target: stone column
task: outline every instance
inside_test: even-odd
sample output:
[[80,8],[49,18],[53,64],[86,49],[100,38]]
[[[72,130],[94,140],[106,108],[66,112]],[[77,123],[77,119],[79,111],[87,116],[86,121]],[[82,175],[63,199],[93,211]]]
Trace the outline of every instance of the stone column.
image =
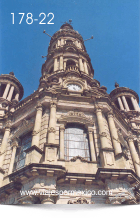
[[86,74],[88,74],[88,70],[86,61],[84,61],[84,69]]
[[7,146],[10,133],[10,127],[7,125],[5,128],[5,132],[3,138],[0,150],[0,168],[2,168],[4,156],[4,152],[5,152]]
[[55,57],[54,60],[54,72],[58,70],[58,66],[57,57]]
[[19,139],[16,138],[13,142],[11,146],[12,146],[13,150],[12,148],[12,154],[9,168],[8,175],[12,173],[14,165],[15,158],[16,154],[16,151],[18,147]]
[[131,101],[133,105],[135,111],[136,110],[137,112],[137,106],[135,101],[133,97],[131,97]]
[[49,145],[50,143],[54,144],[55,142],[55,136],[56,128],[55,130],[56,126],[56,102],[52,101],[50,104],[50,118],[49,122],[48,135],[48,141]]
[[128,137],[128,142],[131,154],[133,162],[136,172],[136,173],[140,178],[140,162],[136,149],[134,144],[133,137],[129,136],[131,137]]
[[61,44],[61,39],[58,39],[58,46],[62,45]]
[[15,97],[15,100],[18,101],[19,101],[19,93],[17,93]]
[[3,98],[7,99],[5,98],[7,97],[10,86],[10,84],[7,84],[7,85],[4,92],[3,97]]
[[63,160],[64,160],[64,133],[65,129],[64,125],[60,125],[60,159]]
[[109,112],[108,115],[108,119],[109,127],[112,139],[113,146],[115,150],[115,155],[117,155],[121,153],[122,153],[122,149],[119,141],[118,140],[118,135],[116,127],[114,121],[114,117],[112,116],[114,116],[112,112]]
[[126,111],[129,111],[129,107],[127,102],[125,96],[122,96],[122,99],[125,106]]
[[122,101],[120,97],[118,97],[118,102],[121,110],[124,110],[124,107]]
[[63,70],[63,56],[61,54],[60,59],[60,70]]
[[139,157],[140,159],[140,138],[138,141],[138,145]]
[[138,103],[136,99],[134,98],[135,103],[137,107],[137,110],[140,111],[140,108]]
[[84,68],[81,56],[79,59],[79,65],[80,71],[84,72]]
[[7,100],[11,101],[14,90],[14,86],[12,86],[10,90],[9,94],[7,98]]
[[91,161],[96,162],[96,158],[95,147],[93,138],[93,134],[94,130],[90,127],[88,127],[89,140],[90,146],[91,157]]
[[103,148],[107,148],[108,143],[107,138],[107,134],[106,134],[103,120],[102,113],[102,109],[101,108],[97,106],[96,109],[96,114],[98,123],[99,131],[100,139],[101,143],[101,147]]
[[64,70],[66,70],[66,61],[63,61],[64,65]]
[[64,40],[65,39],[61,38],[61,45],[64,45]]
[[101,110],[100,106],[96,105],[95,108],[96,106],[96,113],[99,130],[99,133],[101,145],[100,152],[101,166],[106,168],[107,167],[115,167],[115,164],[114,151],[111,144],[109,142],[109,138],[108,140],[107,136],[108,138],[105,125],[102,113],[102,108]]
[[32,146],[37,145],[35,146],[39,147],[40,133],[41,124],[42,116],[42,107],[41,103],[38,103],[37,108],[36,106],[37,113],[36,111],[36,116],[35,120],[34,129],[32,135],[33,135],[32,140]]

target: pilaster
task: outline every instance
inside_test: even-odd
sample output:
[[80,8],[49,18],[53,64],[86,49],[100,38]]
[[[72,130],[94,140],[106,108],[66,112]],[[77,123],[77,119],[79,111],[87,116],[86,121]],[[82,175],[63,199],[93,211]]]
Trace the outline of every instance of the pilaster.
[[127,136],[129,137],[127,138],[131,154],[133,162],[136,172],[137,176],[140,177],[140,162],[136,149],[134,144],[134,140],[133,136],[129,135],[131,136]]
[[12,143],[11,145],[12,147],[12,154],[9,168],[8,175],[12,173],[14,165],[15,157],[16,155],[16,151],[19,145],[19,139],[17,138],[15,138]]
[[110,111],[110,113],[109,111],[107,115],[108,119],[109,127],[111,135],[113,145],[115,153],[115,155],[117,155],[121,153],[122,153],[122,149],[120,143],[118,139],[118,135],[116,127],[114,121],[114,116],[112,111]]
[[99,133],[101,145],[100,152],[101,163],[102,167],[115,167],[115,166],[114,149],[109,145],[107,137],[108,137],[105,129],[103,118],[102,111],[102,107],[101,107],[97,104],[96,103],[95,107],[97,119],[99,129]]
[[41,124],[42,116],[42,106],[39,102],[36,108],[37,112],[36,111],[36,116],[35,120],[34,129],[32,133],[32,137],[33,135],[32,140],[32,146],[37,145],[35,146],[39,147],[40,133]]
[[91,161],[96,162],[96,158],[95,147],[94,143],[93,134],[94,131],[92,127],[88,127],[88,133],[89,137],[90,149],[91,157]]
[[50,118],[49,122],[48,135],[48,144],[53,144],[55,143],[55,139],[56,125],[56,105],[57,105],[56,101],[51,101],[50,104]]
[[60,159],[63,160],[64,160],[64,136],[65,126],[64,125],[60,125]]

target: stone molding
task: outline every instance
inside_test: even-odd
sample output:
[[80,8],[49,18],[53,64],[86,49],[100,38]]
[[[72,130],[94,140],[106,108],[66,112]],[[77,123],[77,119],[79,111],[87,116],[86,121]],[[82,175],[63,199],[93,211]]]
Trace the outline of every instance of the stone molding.
[[89,126],[93,126],[94,124],[93,119],[87,117],[83,112],[70,111],[65,115],[61,115],[61,116],[58,120],[59,123],[64,123],[66,126],[66,123],[79,123],[83,124],[87,127]]

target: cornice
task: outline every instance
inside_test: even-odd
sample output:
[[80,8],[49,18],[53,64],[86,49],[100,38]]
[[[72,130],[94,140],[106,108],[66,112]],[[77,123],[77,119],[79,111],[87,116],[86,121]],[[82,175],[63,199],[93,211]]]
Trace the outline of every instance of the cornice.
[[110,94],[111,99],[112,98],[115,98],[117,95],[125,93],[134,95],[139,103],[139,97],[137,93],[133,90],[130,89],[126,87],[117,87],[117,88],[113,90]]

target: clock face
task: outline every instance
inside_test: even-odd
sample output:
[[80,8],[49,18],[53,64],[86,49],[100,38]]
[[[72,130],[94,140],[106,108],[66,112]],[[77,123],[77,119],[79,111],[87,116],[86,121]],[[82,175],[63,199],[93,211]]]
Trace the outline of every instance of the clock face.
[[70,84],[66,87],[68,87],[68,89],[73,91],[77,91],[81,90],[81,87],[78,85],[74,84]]

